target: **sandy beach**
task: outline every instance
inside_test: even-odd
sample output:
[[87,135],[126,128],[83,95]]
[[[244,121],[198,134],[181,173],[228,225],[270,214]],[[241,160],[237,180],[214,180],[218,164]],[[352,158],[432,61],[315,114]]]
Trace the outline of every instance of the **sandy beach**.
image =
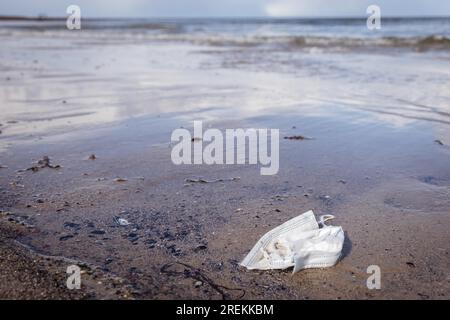
[[[20,22],[20,28],[3,20],[0,35],[0,285],[0,299],[450,299],[450,58],[448,44],[435,40],[387,44],[376,38],[362,45],[353,40],[349,43],[316,42],[293,46],[290,39],[262,40],[260,35],[241,37],[180,33],[155,24],[156,34],[91,28],[81,32],[58,29],[58,22]],[[247,271],[238,264],[265,232],[311,208],[317,215],[334,214],[332,224],[342,226],[346,235],[342,257],[335,267],[305,270],[292,275],[291,270]],[[192,129],[194,120],[201,120],[207,128],[275,128],[280,130],[280,168],[276,175],[262,176],[258,165],[174,165],[171,159],[171,133],[178,128]],[[81,290],[66,289],[66,267],[75,263],[83,269]],[[368,265],[380,265],[383,285],[380,290],[369,290],[366,285]],[[311,138],[303,140],[283,139],[296,134]],[[50,166],[36,165],[48,155]],[[127,220],[129,225],[117,225],[117,217]]]

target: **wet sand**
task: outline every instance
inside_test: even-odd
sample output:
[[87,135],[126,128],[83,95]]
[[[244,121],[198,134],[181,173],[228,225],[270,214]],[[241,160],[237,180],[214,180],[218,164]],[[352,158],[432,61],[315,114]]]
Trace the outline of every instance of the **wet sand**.
[[[316,60],[303,68],[291,69],[258,66],[258,58],[249,66],[237,58],[243,53],[188,44],[108,43],[69,43],[44,37],[39,41],[18,42],[8,37],[1,51],[0,105],[2,112],[0,168],[0,257],[0,298],[26,299],[219,299],[226,298],[267,299],[446,299],[450,297],[449,251],[450,235],[450,148],[448,79],[449,61],[418,53],[396,56],[358,53],[348,60],[342,54],[300,55],[298,61]],[[335,267],[302,271],[294,275],[289,271],[247,271],[237,265],[266,231],[308,210],[337,216],[333,224],[342,226],[346,233],[343,258]],[[175,166],[170,159],[170,133],[180,127],[191,129],[194,119],[216,128],[279,128],[282,136],[303,134],[313,140],[280,140],[280,172],[274,176],[261,176],[257,165]],[[75,262],[83,267],[81,291],[66,290],[66,266]],[[368,265],[379,265],[382,272],[382,290],[369,290],[366,286]],[[28,169],[45,156],[61,168]],[[186,182],[199,177],[225,180],[209,183]],[[114,223],[117,216],[131,222],[127,227]]]

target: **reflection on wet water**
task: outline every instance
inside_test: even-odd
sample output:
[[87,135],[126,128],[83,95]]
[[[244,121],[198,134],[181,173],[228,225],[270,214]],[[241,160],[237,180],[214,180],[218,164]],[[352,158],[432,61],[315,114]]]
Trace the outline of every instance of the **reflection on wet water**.
[[[347,120],[355,123],[371,121],[385,123],[397,128],[427,123],[437,139],[450,145],[450,92],[448,88],[450,77],[450,60],[436,58],[443,53],[429,52],[425,53],[403,52],[396,55],[361,52],[346,53],[291,51],[267,51],[252,47],[220,49],[187,43],[144,42],[119,45],[109,42],[107,46],[96,44],[79,47],[67,46],[63,39],[52,39],[44,34],[28,36],[26,41],[2,34],[0,98],[3,149],[5,144],[40,140],[53,134],[108,125],[139,116],[157,117],[163,115],[184,120],[200,119],[214,121],[230,119],[243,120],[254,117],[269,116],[276,121],[277,115],[286,114],[299,118],[336,117],[345,115]],[[52,46],[42,47],[44,42],[51,42]],[[346,117],[354,111],[354,117]]]

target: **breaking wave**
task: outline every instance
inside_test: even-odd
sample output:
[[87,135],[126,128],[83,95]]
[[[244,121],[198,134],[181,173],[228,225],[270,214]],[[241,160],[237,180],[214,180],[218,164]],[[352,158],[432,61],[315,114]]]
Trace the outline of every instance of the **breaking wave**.
[[[0,36],[9,37],[13,36],[24,37],[44,36],[49,38],[60,37],[71,39],[75,42],[86,41],[100,41],[106,44],[110,42],[131,41],[185,42],[199,45],[221,47],[267,47],[286,50],[296,50],[316,48],[334,50],[366,50],[399,49],[403,48],[417,51],[440,50],[450,50],[450,40],[446,29],[440,34],[435,33],[437,26],[430,34],[392,35],[382,37],[372,34],[357,33],[353,34],[350,29],[340,32],[341,26],[331,30],[332,34],[323,33],[323,24],[318,26],[314,24],[299,29],[295,24],[285,24],[282,29],[274,29],[278,25],[253,25],[248,23],[244,25],[229,23],[207,22],[188,23],[180,21],[159,21],[135,20],[131,21],[111,20],[92,20],[82,26],[83,32],[67,32],[64,21],[29,21],[1,22]],[[411,21],[409,27],[413,26]]]
[[254,46],[277,45],[287,48],[312,48],[310,47],[325,48],[360,49],[366,48],[370,49],[375,48],[408,48],[420,50],[425,50],[438,49],[445,50],[450,49],[450,39],[444,36],[436,35],[424,37],[413,37],[405,38],[393,37],[371,38],[336,37],[304,36],[264,36],[242,37],[212,36],[195,36],[183,35],[185,36],[166,37],[164,36],[156,37],[160,40],[176,40],[196,42],[196,43],[217,46]]

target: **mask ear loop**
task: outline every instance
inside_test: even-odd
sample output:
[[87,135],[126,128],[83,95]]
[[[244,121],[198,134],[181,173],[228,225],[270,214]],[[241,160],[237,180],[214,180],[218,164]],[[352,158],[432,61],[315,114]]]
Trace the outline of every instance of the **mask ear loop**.
[[323,227],[326,226],[325,222],[329,220],[331,220],[335,218],[335,216],[333,215],[323,215],[319,217],[319,226]]

